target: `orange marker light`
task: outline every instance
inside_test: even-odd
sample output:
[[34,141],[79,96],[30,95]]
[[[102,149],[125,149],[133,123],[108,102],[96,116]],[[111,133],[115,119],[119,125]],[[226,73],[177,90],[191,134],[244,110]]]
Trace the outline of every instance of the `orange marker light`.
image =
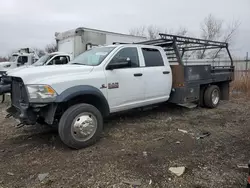
[[55,93],[55,91],[49,86],[45,86],[46,89],[48,93],[54,95]]

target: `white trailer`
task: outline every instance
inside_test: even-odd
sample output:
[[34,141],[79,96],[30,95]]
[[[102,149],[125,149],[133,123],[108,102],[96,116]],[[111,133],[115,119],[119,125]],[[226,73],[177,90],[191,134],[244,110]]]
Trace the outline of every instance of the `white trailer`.
[[87,50],[92,48],[93,47],[101,45],[110,45],[114,43],[127,43],[142,42],[147,40],[147,38],[146,37],[142,37],[125,34],[118,33],[93,29],[82,27],[79,28],[59,33],[57,31],[55,34],[58,50],[60,52],[64,52],[70,54],[73,58],[77,56]]

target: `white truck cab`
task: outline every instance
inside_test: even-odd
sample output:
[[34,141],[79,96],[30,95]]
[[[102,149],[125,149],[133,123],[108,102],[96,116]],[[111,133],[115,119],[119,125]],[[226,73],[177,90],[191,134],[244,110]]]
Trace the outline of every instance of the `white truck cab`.
[[[57,65],[62,65],[66,64],[72,60],[72,56],[66,53],[62,52],[54,52],[52,53],[46,54],[39,58],[35,63],[31,64],[28,63],[23,65],[24,66],[17,66],[17,67],[12,65],[12,66],[7,67],[1,71],[0,72],[0,76],[7,73],[7,74],[10,73],[17,71],[18,71],[21,69],[27,68],[35,66],[40,66]],[[29,70],[31,69],[26,69]]]
[[12,54],[12,55],[9,61],[7,62],[2,62],[0,65],[0,73],[5,72],[8,70],[12,69],[25,65],[31,65],[36,61],[38,60],[38,57],[36,53],[30,49],[28,48],[24,48],[22,49],[21,49],[17,52]]
[[62,52],[55,52],[47,54],[46,54],[43,56],[37,61],[32,65],[37,66],[56,65],[60,65],[67,64],[71,59],[72,61],[72,56],[69,54]]

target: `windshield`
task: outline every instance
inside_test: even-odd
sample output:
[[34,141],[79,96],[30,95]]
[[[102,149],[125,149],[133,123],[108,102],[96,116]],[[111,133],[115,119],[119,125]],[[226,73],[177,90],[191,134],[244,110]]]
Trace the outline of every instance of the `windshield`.
[[18,55],[15,55],[11,56],[11,57],[9,61],[11,62],[15,62],[17,59]]
[[45,55],[43,56],[39,59],[32,65],[36,66],[41,66],[45,64],[52,56],[50,55]]
[[71,64],[76,64],[83,65],[96,66],[102,63],[102,62],[115,47],[95,47],[97,48],[93,48],[90,50],[86,51],[80,55],[78,56],[70,62],[68,63]]

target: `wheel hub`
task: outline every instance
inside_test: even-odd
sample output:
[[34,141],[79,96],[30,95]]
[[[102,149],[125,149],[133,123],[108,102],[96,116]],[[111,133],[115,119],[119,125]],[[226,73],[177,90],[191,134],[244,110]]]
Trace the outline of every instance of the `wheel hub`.
[[84,141],[88,140],[95,134],[97,127],[97,120],[95,116],[91,113],[84,112],[86,113],[79,114],[74,120],[71,126],[71,132],[74,138],[79,141]]
[[215,104],[216,105],[219,101],[219,91],[218,90],[214,90],[212,93],[212,100],[213,104]]

